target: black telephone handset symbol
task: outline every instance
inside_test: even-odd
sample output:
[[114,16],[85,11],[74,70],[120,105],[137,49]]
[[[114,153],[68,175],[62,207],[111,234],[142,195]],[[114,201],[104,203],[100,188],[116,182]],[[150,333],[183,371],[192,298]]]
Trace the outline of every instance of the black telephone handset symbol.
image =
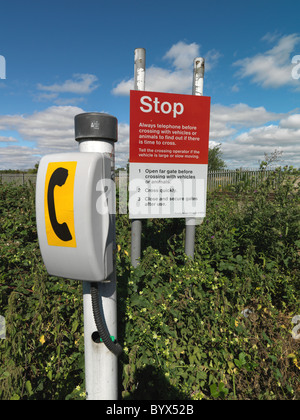
[[59,223],[57,220],[55,208],[54,197],[54,190],[55,186],[60,186],[64,185],[68,176],[68,170],[64,168],[60,167],[55,170],[52,175],[49,182],[48,191],[48,208],[50,220],[53,229],[58,238],[64,241],[69,241],[73,238],[68,227],[67,223]]

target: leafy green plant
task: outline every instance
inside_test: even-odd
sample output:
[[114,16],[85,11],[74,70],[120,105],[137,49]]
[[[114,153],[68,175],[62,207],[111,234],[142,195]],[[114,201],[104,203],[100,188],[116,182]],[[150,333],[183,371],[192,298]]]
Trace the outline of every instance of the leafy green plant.
[[214,398],[224,398],[228,395],[229,391],[225,386],[226,385],[222,382],[221,381],[218,385],[216,384],[211,385],[210,388],[211,396]]
[[82,289],[81,284],[48,276],[42,262],[37,241],[35,219],[34,196],[34,186],[22,186],[0,185],[0,249],[1,253],[0,268],[0,312],[6,319],[6,340],[0,340],[0,399],[64,399],[67,394],[72,392],[83,381],[83,360]]
[[[143,256],[138,267],[134,269],[130,263],[130,222],[127,215],[116,215],[116,255],[118,286],[118,338],[125,349],[119,360],[120,382],[119,397],[137,399],[300,399],[299,377],[300,355],[299,342],[292,338],[292,317],[300,313],[299,302],[299,184],[296,171],[291,168],[277,170],[254,187],[244,185],[241,192],[229,194],[208,194],[207,215],[202,225],[197,226],[194,261],[188,260],[184,252],[184,221],[176,219],[156,219],[145,221],[143,228]],[[36,234],[33,186],[15,186],[2,184],[0,188],[0,313],[6,319],[6,340],[0,340],[0,399],[85,399],[82,300],[82,287],[81,283],[48,276],[41,259]]]

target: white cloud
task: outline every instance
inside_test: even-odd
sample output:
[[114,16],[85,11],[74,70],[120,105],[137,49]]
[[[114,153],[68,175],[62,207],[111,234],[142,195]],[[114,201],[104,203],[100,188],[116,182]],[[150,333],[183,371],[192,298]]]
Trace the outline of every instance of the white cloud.
[[17,130],[24,140],[36,142],[37,146],[41,151],[44,147],[48,150],[54,149],[56,150],[60,149],[64,150],[72,147],[70,144],[71,139],[74,139],[74,116],[79,113],[83,112],[81,108],[69,106],[54,106],[42,111],[36,112],[31,115],[26,116],[20,115],[16,115],[0,116],[0,129],[11,130]]
[[[145,86],[145,90],[150,91],[157,92],[180,93],[192,93],[192,70],[188,71],[180,69],[174,71],[154,66],[152,66],[146,70]],[[129,95],[129,91],[134,88],[134,78],[127,80],[122,81],[111,91],[115,95]]]
[[121,96],[129,95],[130,90],[133,90],[134,88],[134,80],[132,77],[131,79],[123,80],[117,84],[117,86],[112,89],[112,92],[114,95]]
[[[269,112],[263,107],[253,108],[246,104],[236,104],[230,106],[212,105],[211,112],[210,137],[210,147],[221,142],[224,159],[229,167],[258,167],[258,162],[264,159],[264,153],[272,153],[275,149],[283,151],[283,163],[300,167],[300,113],[292,112],[286,114]],[[0,116],[0,169],[31,169],[43,154],[74,151],[79,149],[74,137],[74,117],[79,113],[85,112],[81,108],[72,106],[54,106],[29,115],[8,115]],[[129,125],[125,123],[119,123],[118,132],[118,141],[115,145],[116,159],[116,166],[125,167],[129,156]],[[20,141],[14,138],[15,131],[22,140]],[[1,130],[6,130],[2,135]],[[13,133],[9,133],[10,129]]]
[[269,32],[264,35],[261,39],[263,41],[265,41],[269,43],[274,43],[281,35],[276,31],[274,32]]
[[280,119],[280,118],[286,114],[278,114],[266,111],[265,107],[259,107],[253,108],[245,104],[237,104],[229,106],[225,106],[216,104],[211,106],[210,133],[210,139],[213,141],[226,141],[229,137],[231,138],[238,133],[238,130],[252,127]]
[[72,79],[67,80],[61,84],[55,84],[47,86],[47,85],[38,84],[37,87],[40,90],[56,93],[65,93],[82,94],[86,94],[90,93],[98,87],[97,83],[98,79],[95,75],[91,74],[74,74]]
[[[222,144],[223,157],[229,167],[234,168],[242,167],[249,168],[257,168],[262,160],[264,160],[264,154],[270,154],[276,150],[282,152],[282,159],[279,164],[283,166],[288,165],[292,165],[296,167],[300,167],[300,157],[299,134],[293,133],[286,131],[282,131],[275,126],[270,126],[268,127],[263,127],[251,130],[249,133],[244,133],[237,137],[233,140]],[[297,135],[298,140],[294,140],[294,144],[289,140],[292,136],[294,139]]]
[[241,104],[230,105],[232,106],[214,105],[212,107],[212,115],[214,120],[217,121],[227,122],[233,125],[237,125],[245,127],[250,127],[254,125],[261,124],[268,122],[272,120],[277,120],[286,114],[279,114],[271,112],[266,111],[265,107],[251,107],[246,104],[240,103]]
[[216,66],[219,60],[222,56],[223,55],[216,50],[214,49],[209,51],[208,51],[204,58],[205,58],[205,70],[208,71],[212,69],[212,68]]
[[38,82],[37,87],[38,91],[33,94],[34,101],[39,102],[50,102],[57,105],[75,105],[86,100],[84,96],[68,97],[68,94],[79,95],[85,95],[89,94],[99,87],[97,83],[98,79],[95,75],[91,74],[74,74],[72,79],[67,80],[60,84],[58,83],[50,85],[44,85]]
[[180,93],[192,93],[192,71],[188,71],[183,69],[173,71],[153,66],[148,69],[146,73],[146,90],[159,92]]
[[38,154],[38,150],[29,147],[17,145],[13,146],[0,147],[0,169],[6,170],[9,169],[26,169],[33,168],[36,163],[41,159]]
[[[280,125],[280,126],[285,128],[300,129],[300,114],[292,114],[294,115],[289,115],[288,117],[281,120]],[[300,139],[299,140],[300,142]]]
[[[198,57],[200,53],[200,46],[195,43],[188,44],[184,42],[180,41],[171,47],[164,56],[163,59],[171,62],[171,68],[164,68],[156,66],[152,66],[146,70],[145,81],[145,86],[147,91],[153,91],[175,93],[191,94],[192,90],[193,68],[193,64],[194,58]],[[129,91],[134,88],[134,78],[122,80],[111,92],[116,95],[129,95]],[[205,66],[206,70],[209,70],[216,65],[221,55],[217,50],[210,50],[205,56]]]
[[163,58],[171,60],[173,66],[178,69],[190,69],[194,59],[199,55],[199,49],[200,49],[199,45],[195,43],[187,44],[185,42],[179,41],[178,43],[173,45],[167,52]]
[[[282,36],[274,47],[267,51],[256,55],[252,57],[248,57],[235,62],[234,66],[241,67],[237,73],[241,78],[250,77],[253,83],[260,85],[265,88],[278,88],[285,85],[290,85],[298,89],[299,85],[292,77],[292,70],[293,66],[291,62],[291,57],[296,45],[300,43],[300,36],[297,34],[292,34],[290,35]],[[267,34],[265,38],[269,41],[271,40],[271,36]],[[272,40],[276,40],[274,36]]]
[[[276,146],[286,149],[291,146],[296,148],[300,153],[300,129],[296,130],[286,128],[282,128],[277,125],[270,125],[251,129],[249,132],[240,134],[235,140],[236,144],[243,145],[251,145],[258,144],[265,146],[276,148]],[[298,143],[299,147],[297,148]]]
[[[0,169],[6,169],[10,168],[14,169],[31,168],[38,161],[42,155],[49,153],[63,152],[76,150],[77,146],[74,136],[74,116],[79,113],[84,112],[81,108],[69,106],[60,107],[58,106],[53,106],[42,111],[36,112],[30,115],[10,115],[0,116],[0,130],[10,130],[17,131],[23,140],[22,144],[17,144],[13,146],[8,145],[0,148]],[[36,144],[33,149],[26,141]]]
[[239,92],[240,89],[238,84],[234,84],[231,89],[233,93],[234,92]]
[[10,136],[8,137],[4,136],[0,136],[0,144],[1,142],[6,143],[17,142],[17,141],[14,137]]
[[262,161],[265,153],[269,154],[277,150],[283,151],[282,159],[283,165],[289,165],[300,166],[300,114],[295,113],[285,114],[268,112],[264,107],[252,108],[245,104],[239,104],[228,107],[219,105],[212,106],[211,116],[210,139],[211,148],[220,142],[222,146],[223,157],[229,167],[235,168],[240,167],[258,167],[259,161]]
[[119,123],[118,128],[118,140],[115,144],[115,153],[116,167],[126,167],[129,157],[129,125],[126,123]]
[[[78,144],[75,140],[74,133],[74,116],[85,111],[79,107],[69,106],[53,106],[44,110],[28,115],[8,115],[0,116],[0,169],[26,169],[34,167],[35,163],[45,154],[78,151]],[[126,166],[128,160],[129,150],[129,125],[124,123],[119,123],[119,130],[118,141],[116,144],[116,165],[121,166]],[[1,130],[17,132],[24,141],[20,142],[11,136],[1,136]],[[26,142],[34,143],[34,147],[26,144]]]

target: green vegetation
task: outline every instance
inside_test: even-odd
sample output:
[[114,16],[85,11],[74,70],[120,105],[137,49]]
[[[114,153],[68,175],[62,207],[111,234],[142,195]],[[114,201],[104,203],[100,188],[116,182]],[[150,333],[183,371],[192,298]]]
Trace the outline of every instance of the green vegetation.
[[[202,225],[197,226],[194,261],[188,261],[184,253],[184,219],[147,219],[143,228],[143,259],[135,270],[130,264],[130,222],[127,215],[117,215],[117,260],[119,339],[124,349],[120,361],[120,398],[137,399],[269,399],[297,400],[300,396],[300,342],[292,337],[292,318],[300,313],[299,296],[300,284],[299,261],[300,244],[299,229],[299,182],[296,171],[291,168],[276,169],[257,186],[245,185],[232,190],[230,194],[212,193],[208,196],[207,216]],[[48,276],[42,262],[36,236],[34,199],[34,187],[3,184],[0,188],[0,314],[6,318],[6,340],[0,340],[0,399],[84,399],[84,365],[82,295],[82,283]]]
[[208,170],[211,171],[218,171],[226,168],[226,166],[225,162],[222,158],[221,144],[219,144],[212,148],[209,148],[208,161]]

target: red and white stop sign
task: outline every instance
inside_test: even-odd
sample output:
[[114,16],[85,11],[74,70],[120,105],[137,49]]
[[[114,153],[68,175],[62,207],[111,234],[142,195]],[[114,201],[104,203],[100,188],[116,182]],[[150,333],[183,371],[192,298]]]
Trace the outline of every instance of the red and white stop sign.
[[192,164],[208,164],[208,159],[209,129],[210,115],[210,97],[142,91],[130,91],[130,162]]

